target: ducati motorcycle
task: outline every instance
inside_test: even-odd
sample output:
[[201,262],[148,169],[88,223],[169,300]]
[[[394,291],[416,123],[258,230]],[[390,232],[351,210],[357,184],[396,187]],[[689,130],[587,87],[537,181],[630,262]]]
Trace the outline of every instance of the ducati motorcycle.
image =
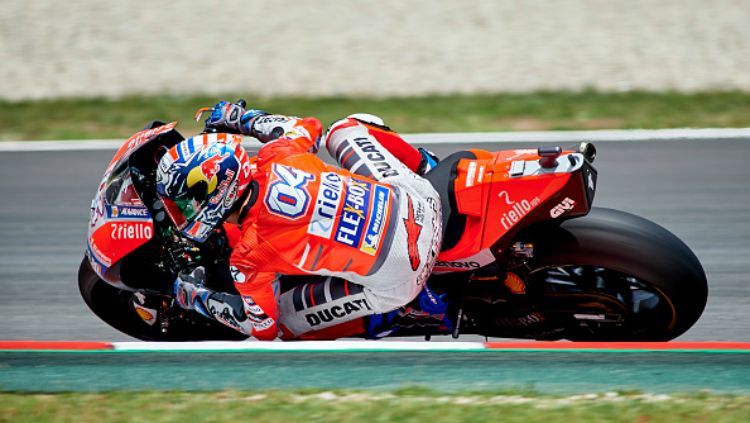
[[[594,145],[583,143],[572,148],[546,147],[500,151],[466,150],[447,155],[425,176],[440,194],[443,214],[443,244],[428,284],[430,296],[438,296],[447,307],[437,316],[417,300],[388,315],[390,329],[383,334],[389,337],[475,334],[490,337],[586,341],[666,341],[681,335],[697,321],[706,305],[708,289],[704,269],[689,247],[666,229],[646,219],[622,211],[592,207],[597,185]],[[178,307],[170,290],[178,273],[202,265],[206,270],[206,285],[213,290],[236,293],[228,267],[233,226],[220,227],[203,243],[198,244],[180,235],[165,213],[164,207],[155,194],[156,168],[163,153],[184,139],[175,129],[176,123],[153,122],[127,140],[109,163],[92,202],[87,247],[78,275],[79,290],[90,309],[109,325],[134,338],[158,341],[239,340],[247,337],[198,313]],[[280,287],[284,291],[312,280],[315,276],[284,276]],[[325,333],[312,333],[304,339],[326,339]],[[371,336],[363,330],[361,337]]]

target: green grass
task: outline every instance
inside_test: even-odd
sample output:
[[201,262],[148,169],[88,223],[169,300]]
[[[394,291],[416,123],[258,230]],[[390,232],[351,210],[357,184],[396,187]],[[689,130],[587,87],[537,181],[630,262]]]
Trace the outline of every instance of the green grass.
[[67,99],[19,102],[0,101],[0,140],[119,138],[127,137],[152,119],[178,120],[183,134],[195,134],[201,127],[192,121],[193,112],[201,106],[211,106],[219,99],[247,98],[251,106],[274,112],[303,116],[317,116],[326,125],[339,118],[355,112],[366,112],[381,115],[392,128],[403,133],[526,130],[621,129],[638,128],[711,127],[750,127],[750,93],[728,92],[712,92],[692,94],[631,92],[622,93],[548,92],[525,94],[439,96],[407,98],[256,98],[248,93],[238,93],[232,96],[200,97],[177,96],[133,97],[118,99]]
[[267,422],[452,422],[537,422],[564,421],[587,422],[750,422],[750,397],[706,394],[683,394],[668,396],[650,396],[633,393],[616,393],[581,396],[557,397],[538,394],[488,393],[462,394],[444,394],[422,390],[403,390],[391,392],[339,392],[285,391],[254,392],[234,391],[198,393],[172,392],[122,392],[87,394],[74,393],[54,394],[0,394],[0,422],[183,422],[189,421],[216,422],[238,421]]

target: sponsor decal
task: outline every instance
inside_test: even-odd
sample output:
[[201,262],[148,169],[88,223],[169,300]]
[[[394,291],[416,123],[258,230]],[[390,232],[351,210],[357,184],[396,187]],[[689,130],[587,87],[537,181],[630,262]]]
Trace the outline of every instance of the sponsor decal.
[[254,323],[261,323],[271,318],[264,312],[262,308],[256,304],[252,297],[248,296],[242,296],[244,304],[244,308],[247,316],[250,321]]
[[[122,154],[117,154],[117,159],[124,158],[141,145],[147,141],[171,130],[175,128],[176,122],[171,123],[155,128],[138,132],[129,138],[125,144],[126,146],[123,150],[121,147]],[[108,172],[119,161],[113,160],[108,169]]]
[[372,256],[376,255],[387,217],[389,201],[390,201],[390,189],[382,186],[376,186],[373,195],[373,201],[372,216],[366,230],[362,246],[360,250]]
[[147,240],[152,238],[153,233],[153,229],[151,225],[147,223],[138,223],[128,222],[126,223],[113,223],[110,227],[110,238],[113,240],[126,240],[130,239],[139,240]]
[[232,169],[227,169],[225,173],[225,177],[219,185],[217,194],[213,195],[209,202],[210,204],[215,205],[222,201],[225,197],[230,185],[234,180],[235,173]]
[[268,329],[272,327],[275,322],[273,319],[269,318],[266,319],[260,322],[252,322],[252,326],[254,330],[259,331],[267,330]]
[[407,244],[408,254],[412,270],[416,271],[421,262],[421,259],[418,247],[418,240],[422,230],[423,212],[422,210],[422,218],[419,218],[418,213],[415,213],[413,201],[411,196],[407,194],[407,205],[408,213],[407,217],[403,219],[407,235]]
[[344,318],[352,313],[364,310],[372,310],[370,306],[365,299],[356,299],[358,300],[347,301],[342,304],[319,310],[313,313],[306,314],[305,318],[310,327],[318,326],[324,323],[330,322],[336,319]]
[[144,307],[138,304],[133,304],[136,313],[144,322],[151,326],[156,322],[156,310]]
[[150,216],[147,207],[120,206],[107,206],[108,217],[113,219],[122,218],[150,218]]
[[334,239],[338,242],[352,247],[359,248],[360,242],[367,218],[367,214],[372,188],[372,183],[354,178],[350,178],[347,186],[341,215],[338,221],[338,225]]
[[[94,238],[90,238],[89,241],[87,250],[89,257],[98,262],[106,267],[111,266],[112,262],[97,246]],[[102,273],[96,272],[100,275]]]
[[541,201],[537,196],[530,200],[524,198],[520,201],[511,200],[507,191],[502,191],[497,195],[507,203],[512,208],[501,215],[500,222],[507,231],[517,222],[528,214],[532,209],[538,205]]
[[541,323],[545,321],[544,317],[537,312],[534,312],[524,316],[515,317],[497,318],[493,319],[498,325],[506,327],[526,327]]
[[267,139],[272,140],[269,142],[274,142],[279,139],[292,139],[300,137],[309,137],[307,130],[296,125],[297,120],[295,118],[279,115],[269,115],[258,118],[252,125],[255,131]]
[[467,170],[467,175],[465,185],[467,188],[475,185],[475,184],[480,184],[483,180],[484,173],[485,169],[485,165],[479,165],[474,161],[469,163]]
[[264,202],[269,212],[292,220],[298,219],[306,213],[310,200],[310,195],[306,187],[307,183],[315,179],[313,175],[295,168],[279,164],[274,164],[272,170],[276,180],[270,184]]
[[382,177],[399,176],[399,172],[390,165],[387,160],[385,155],[379,150],[380,146],[373,142],[370,138],[363,137],[353,139],[354,142],[364,154],[364,158],[368,160]]
[[308,233],[314,235],[324,238],[330,239],[334,224],[336,215],[343,196],[343,180],[341,176],[336,173],[330,172],[325,172],[321,174],[321,182],[313,208],[313,213],[308,228]]
[[481,267],[479,263],[474,261],[437,261],[435,265],[437,267],[441,267],[461,269],[475,269]]
[[236,201],[239,188],[239,183],[236,179],[231,185],[229,189],[228,193],[225,198],[224,196],[223,207],[229,209],[234,203]]
[[485,172],[485,165],[481,165],[478,170],[477,183],[481,183],[483,180],[483,179]]
[[512,205],[516,202],[510,200],[509,195],[507,191],[502,191],[497,195],[502,199],[503,199],[506,204],[508,205]]
[[466,185],[467,187],[473,185],[473,182],[476,175],[476,170],[477,166],[476,162],[473,161],[469,163],[467,174],[467,178]]
[[[230,156],[228,152],[221,155],[217,155],[212,157],[205,161],[199,166],[194,167],[188,174],[186,180],[186,186],[190,188],[201,182],[205,183],[207,188],[206,194],[212,194],[217,187],[218,181],[217,175],[221,168],[221,163]],[[232,171],[232,175],[227,175],[229,179],[235,174]]]
[[432,272],[439,274],[460,271],[473,270],[489,264],[495,261],[495,257],[488,247],[471,256],[458,258],[453,260],[436,260],[435,266]]
[[560,216],[568,211],[572,210],[575,206],[576,202],[568,197],[567,197],[558,204],[550,210],[550,214],[551,218],[556,218]]
[[291,120],[289,117],[280,115],[269,115],[265,116],[259,117],[255,124],[259,124],[280,123],[287,122]]
[[[484,170],[484,165],[478,167],[477,162],[471,161],[468,166],[465,187],[470,187],[477,183],[481,183],[483,178]],[[480,171],[477,177],[477,170]]]

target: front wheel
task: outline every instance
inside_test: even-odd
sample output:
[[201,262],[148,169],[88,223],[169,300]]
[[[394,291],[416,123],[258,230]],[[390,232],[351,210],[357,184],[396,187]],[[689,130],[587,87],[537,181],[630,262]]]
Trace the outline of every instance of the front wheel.
[[573,340],[621,341],[664,341],[673,339],[687,331],[699,318],[706,304],[708,291],[705,273],[697,257],[680,239],[659,225],[635,215],[611,209],[594,208],[587,216],[564,222],[558,226],[533,228],[519,239],[534,243],[534,258],[528,261],[527,285],[529,293],[544,316],[565,326],[564,337]]
[[152,325],[146,324],[136,313],[131,304],[132,292],[116,288],[102,280],[92,269],[85,256],[79,268],[78,279],[79,289],[84,300],[91,310],[101,319],[114,328],[130,336],[146,341],[192,341],[215,340],[244,340],[246,336],[219,323],[205,318],[193,312],[188,313],[181,319],[170,318],[171,323],[167,329],[162,331],[158,322]]

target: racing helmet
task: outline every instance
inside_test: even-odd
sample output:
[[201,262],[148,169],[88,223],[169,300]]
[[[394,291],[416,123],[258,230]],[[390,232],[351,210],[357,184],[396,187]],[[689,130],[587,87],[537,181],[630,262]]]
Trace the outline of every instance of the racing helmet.
[[156,176],[157,182],[156,187],[157,195],[164,205],[164,209],[181,234],[197,242],[204,242],[213,230],[235,209],[235,205],[241,205],[241,199],[245,198],[251,178],[251,161],[241,144],[242,135],[218,133],[201,135],[187,139],[173,146],[160,159]]

